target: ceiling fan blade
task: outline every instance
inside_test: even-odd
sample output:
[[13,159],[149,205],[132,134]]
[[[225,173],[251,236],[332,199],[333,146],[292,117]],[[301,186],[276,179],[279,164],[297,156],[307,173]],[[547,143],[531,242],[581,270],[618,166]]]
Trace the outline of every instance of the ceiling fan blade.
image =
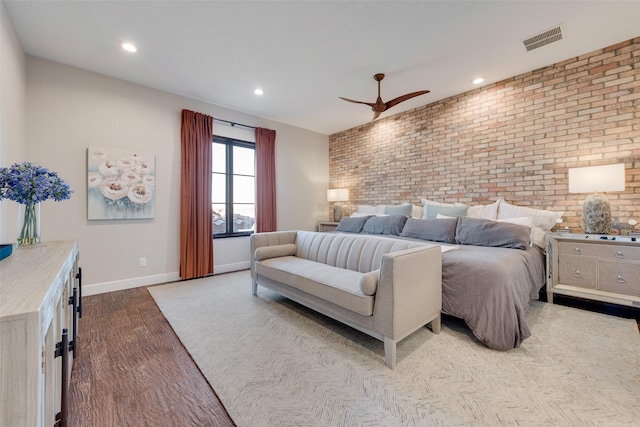
[[377,119],[381,114],[381,112],[374,112],[374,115],[371,121],[373,121]]
[[425,91],[420,91],[409,93],[391,100],[385,103],[387,109],[392,107],[402,102],[407,100],[430,92],[429,90],[423,90]]
[[360,101],[350,99],[342,97],[339,97],[339,98],[349,102],[355,103],[368,105],[368,106],[372,107],[376,104],[374,103],[372,103]]

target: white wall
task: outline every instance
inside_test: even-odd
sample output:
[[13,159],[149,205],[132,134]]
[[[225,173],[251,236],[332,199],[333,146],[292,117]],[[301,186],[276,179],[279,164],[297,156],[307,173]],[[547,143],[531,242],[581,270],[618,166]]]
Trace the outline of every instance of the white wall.
[[[276,130],[278,229],[315,229],[317,219],[326,219],[328,209],[324,194],[328,184],[328,136],[119,80],[39,58],[27,56],[26,74],[28,119],[26,160],[34,161],[56,171],[69,182],[74,192],[70,200],[59,202],[47,201],[42,204],[42,240],[78,239],[87,294],[174,280],[178,279],[179,259],[180,124],[181,110],[185,108],[218,118]],[[130,148],[156,153],[156,192],[155,220],[87,221],[86,216],[86,150],[91,144]],[[249,238],[214,239],[214,261],[216,274],[249,267]],[[214,133],[230,136],[239,129],[214,123]],[[138,267],[140,257],[147,257],[147,267]]]
[[[23,161],[26,156],[26,87],[25,72],[26,62],[25,55],[14,28],[6,11],[4,3],[0,1],[0,167],[7,167],[14,163]],[[2,200],[0,204],[0,243],[13,243],[17,235],[17,203],[9,200]]]

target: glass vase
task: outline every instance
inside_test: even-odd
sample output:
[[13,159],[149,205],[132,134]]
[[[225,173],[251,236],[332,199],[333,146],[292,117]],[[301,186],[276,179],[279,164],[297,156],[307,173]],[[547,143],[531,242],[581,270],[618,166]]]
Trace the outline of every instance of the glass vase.
[[30,204],[19,204],[18,213],[18,232],[17,245],[31,245],[40,243],[40,224],[41,220],[40,215],[40,203],[34,203]]

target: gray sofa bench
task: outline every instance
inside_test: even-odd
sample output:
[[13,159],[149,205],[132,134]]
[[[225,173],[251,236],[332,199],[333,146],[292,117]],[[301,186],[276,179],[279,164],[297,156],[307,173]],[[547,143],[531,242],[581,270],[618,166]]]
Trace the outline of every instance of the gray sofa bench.
[[396,346],[399,341],[430,322],[433,333],[440,333],[442,300],[442,260],[440,245],[400,241],[376,237],[297,231],[282,232],[258,233],[251,235],[251,260],[252,294],[257,295],[257,285],[271,289],[299,303],[346,324],[384,342],[385,358],[387,367],[394,368],[396,364]]

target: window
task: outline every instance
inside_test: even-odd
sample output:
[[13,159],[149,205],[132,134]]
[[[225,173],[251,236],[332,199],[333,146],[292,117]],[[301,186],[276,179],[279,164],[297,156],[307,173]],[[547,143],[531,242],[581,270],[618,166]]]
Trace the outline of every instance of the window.
[[234,139],[214,136],[213,140],[212,161],[212,211],[213,233],[214,237],[232,237],[249,235],[255,231],[255,144]]

